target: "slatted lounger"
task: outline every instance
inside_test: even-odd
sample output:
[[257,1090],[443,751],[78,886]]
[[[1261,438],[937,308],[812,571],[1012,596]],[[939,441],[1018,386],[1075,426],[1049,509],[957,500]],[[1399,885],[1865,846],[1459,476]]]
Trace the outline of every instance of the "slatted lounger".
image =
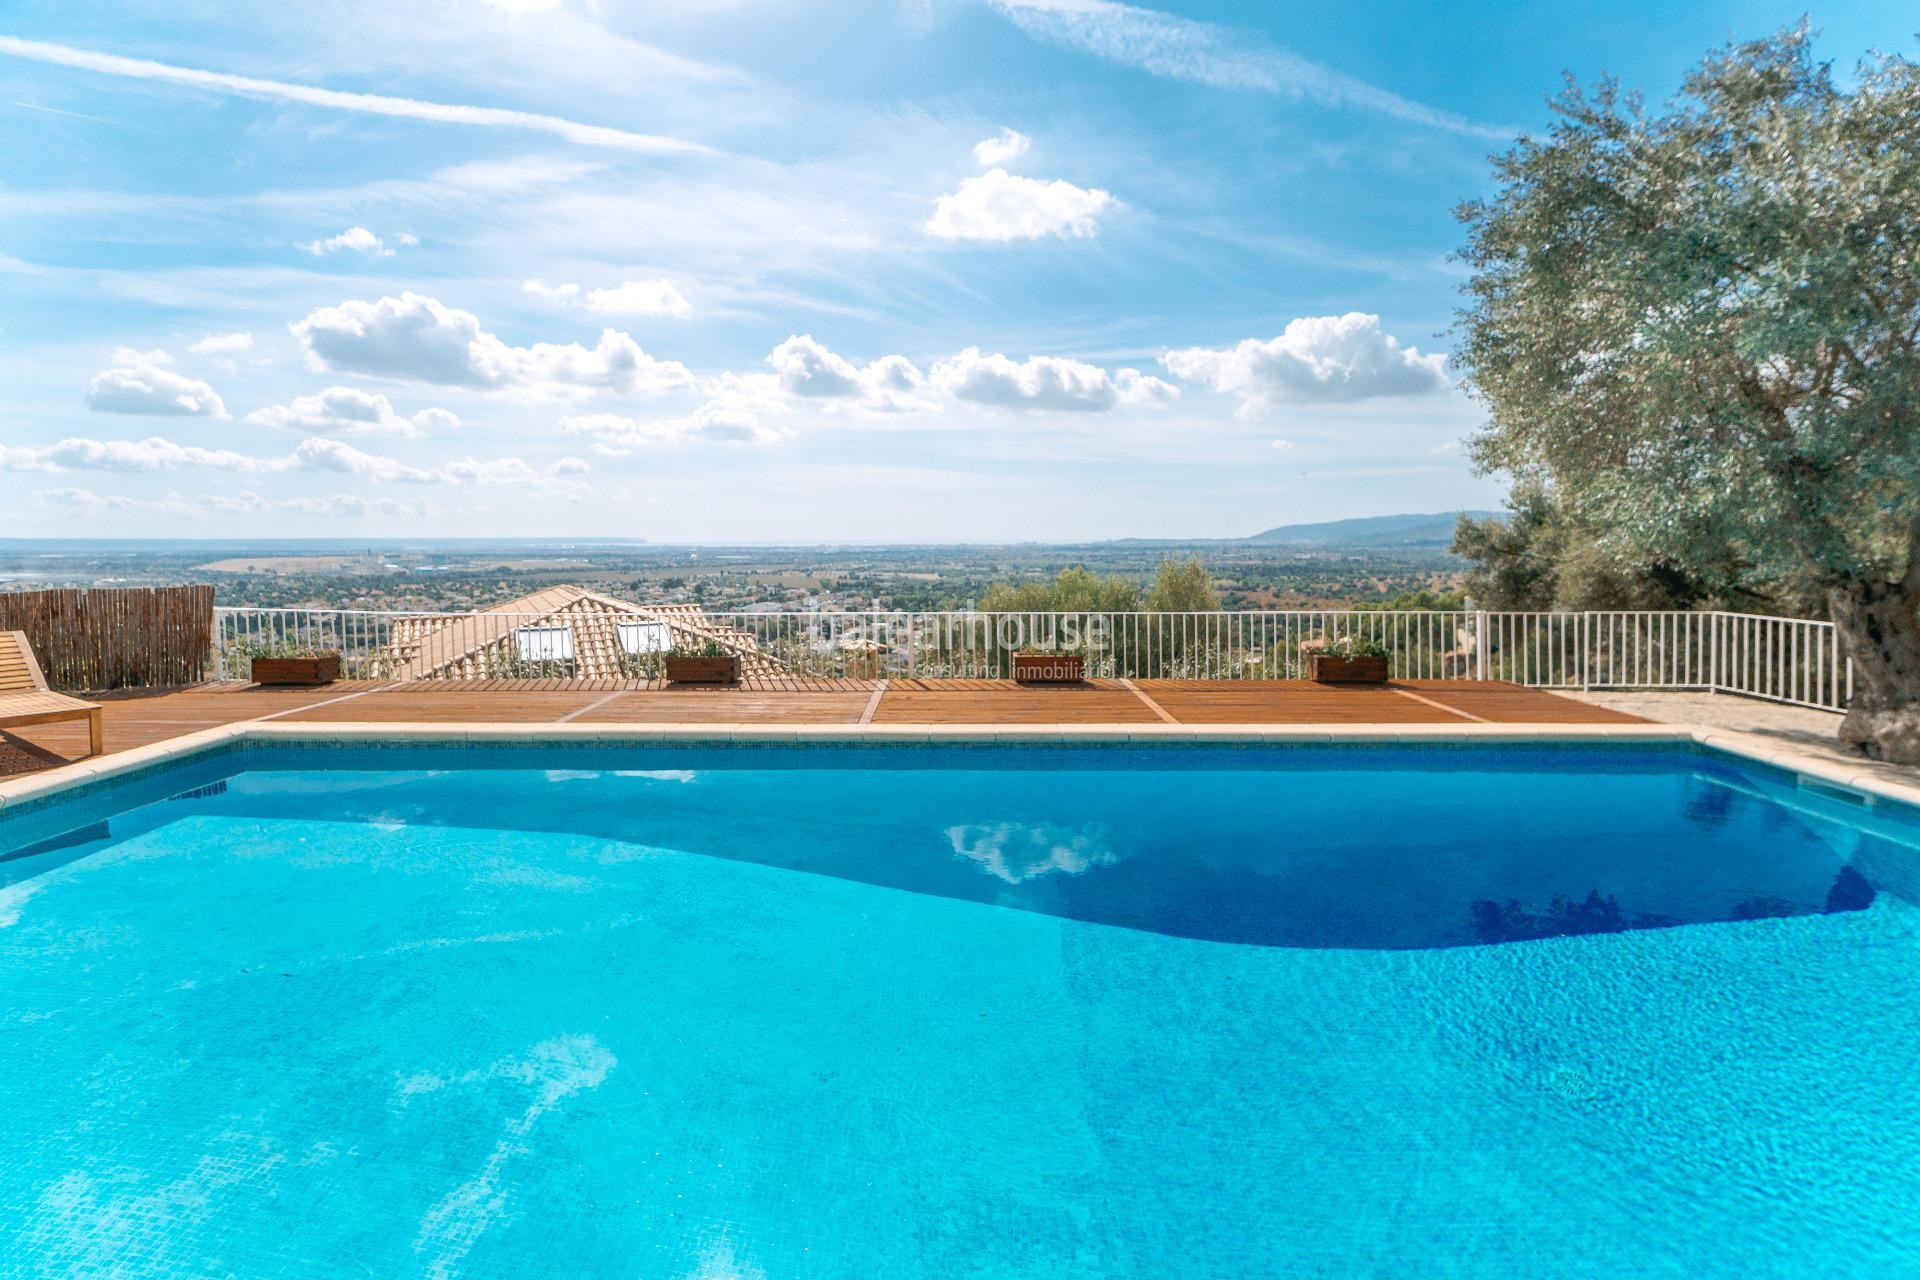
[[49,690],[43,674],[23,631],[0,632],[0,729],[79,719],[88,720],[91,755],[102,752],[102,707]]

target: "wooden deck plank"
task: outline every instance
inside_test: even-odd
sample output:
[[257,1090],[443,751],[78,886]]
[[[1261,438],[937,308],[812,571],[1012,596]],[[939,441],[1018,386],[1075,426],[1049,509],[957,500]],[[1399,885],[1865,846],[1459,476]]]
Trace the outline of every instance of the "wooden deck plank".
[[874,723],[955,724],[1132,724],[1157,722],[1153,710],[1129,689],[1115,681],[1097,680],[1078,685],[1026,685],[1010,681],[971,680],[960,682],[909,681],[892,684],[882,696],[874,717]]
[[[808,693],[859,693],[867,696],[882,682],[876,679],[852,679],[820,678],[784,674],[752,677],[743,680],[740,689],[767,692]],[[673,690],[682,687],[660,684],[654,688]]]
[[1137,682],[1141,689],[1183,723],[1451,723],[1473,718],[1494,723],[1635,723],[1636,718],[1544,691],[1501,682],[1426,680],[1396,681],[1385,687],[1321,685],[1310,681],[1236,681],[1170,680]]
[[[380,687],[373,683],[343,682],[316,688],[272,688],[250,685],[207,685],[178,690],[117,691],[91,696],[103,709],[104,746],[107,753],[126,750],[208,728],[297,709],[353,692]],[[85,757],[87,750],[87,731],[84,722],[23,728],[7,735],[15,739],[0,762],[0,776],[41,768]],[[29,763],[36,750],[52,758]]]
[[[478,722],[642,724],[676,722],[858,724],[879,682],[771,680],[727,688],[688,686],[627,689],[605,682],[435,682],[396,686],[349,682],[311,689],[218,684],[171,691],[131,691],[101,695],[109,754],[218,725],[270,716],[313,723],[361,721],[474,723]],[[1501,724],[1632,723],[1638,718],[1554,693],[1495,682],[1429,680],[1396,682],[1397,689],[1328,687],[1305,681],[1137,681],[1138,690],[1182,724],[1367,724],[1462,723],[1465,715]],[[1095,681],[1079,686],[1023,686],[1008,680],[890,681],[873,712],[877,723],[1094,725],[1156,723],[1152,707],[1119,681]],[[88,749],[84,722],[27,727],[0,737],[0,777],[28,773],[83,757]]]
[[832,691],[798,692],[757,688],[726,689],[670,688],[627,693],[578,717],[574,723],[629,724],[662,723],[736,723],[857,724],[872,693],[856,689]]
[[1399,694],[1390,688],[1355,686],[1335,687],[1304,681],[1139,680],[1137,686],[1179,722],[1186,724],[1244,724],[1375,723],[1390,724],[1463,723],[1460,717]]
[[1454,682],[1434,680],[1405,682],[1421,695],[1493,723],[1521,724],[1530,723],[1645,723],[1638,717],[1546,691],[1500,682]]
[[535,724],[551,723],[568,714],[588,707],[607,694],[603,689],[526,689],[509,692],[489,691],[471,692],[442,687],[428,689],[413,686],[377,691],[365,697],[313,707],[279,717],[289,722],[477,723],[507,721]]

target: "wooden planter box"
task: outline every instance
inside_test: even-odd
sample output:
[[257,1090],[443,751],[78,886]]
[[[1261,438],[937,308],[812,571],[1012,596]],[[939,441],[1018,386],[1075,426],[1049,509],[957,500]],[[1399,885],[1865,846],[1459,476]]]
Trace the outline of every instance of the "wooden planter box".
[[1084,657],[1078,654],[1013,654],[1013,679],[1023,683],[1076,683],[1084,680]]
[[741,658],[736,654],[722,657],[667,657],[664,661],[664,676],[670,682],[721,684],[737,683],[741,677]]
[[255,657],[251,663],[251,676],[254,682],[263,685],[294,685],[313,686],[329,684],[340,678],[341,654],[334,652],[301,657]]
[[1383,684],[1389,680],[1389,659],[1383,656],[1338,657],[1313,653],[1309,659],[1310,675],[1315,682],[1331,684]]

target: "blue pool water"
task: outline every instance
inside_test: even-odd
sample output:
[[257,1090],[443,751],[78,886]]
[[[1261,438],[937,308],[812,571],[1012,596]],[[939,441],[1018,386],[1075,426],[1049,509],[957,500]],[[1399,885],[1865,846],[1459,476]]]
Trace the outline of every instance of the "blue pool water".
[[1440,748],[276,748],[212,757],[87,796],[0,813],[0,1036],[0,1276],[601,1277],[1920,1276],[1920,824],[1694,748]]

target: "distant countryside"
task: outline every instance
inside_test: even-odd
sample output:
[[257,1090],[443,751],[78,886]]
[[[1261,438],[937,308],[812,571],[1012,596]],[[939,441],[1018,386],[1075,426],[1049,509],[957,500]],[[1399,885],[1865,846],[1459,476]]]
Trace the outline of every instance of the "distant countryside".
[[1438,513],[1279,526],[1243,540],[1182,542],[1134,540],[1065,545],[822,547],[692,546],[585,540],[410,540],[351,545],[338,542],[0,541],[0,589],[106,585],[135,586],[197,581],[213,584],[221,606],[446,611],[488,607],[561,582],[648,602],[695,603],[711,610],[951,610],[990,605],[989,592],[1052,584],[1063,570],[1082,569],[1098,577],[1137,580],[1144,588],[1165,561],[1200,561],[1224,609],[1442,607],[1460,604],[1466,562],[1450,552],[1457,515]]

